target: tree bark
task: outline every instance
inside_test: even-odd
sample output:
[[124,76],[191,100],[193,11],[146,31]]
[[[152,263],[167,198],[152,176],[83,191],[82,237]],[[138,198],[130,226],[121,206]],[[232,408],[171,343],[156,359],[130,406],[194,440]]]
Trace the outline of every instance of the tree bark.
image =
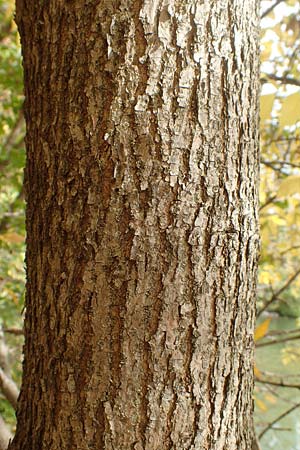
[[258,173],[258,0],[184,1],[162,2],[146,0],[112,0],[42,1],[17,0],[17,21],[20,31],[24,58],[27,136],[26,188],[27,192],[27,282],[24,371],[18,414],[17,432],[9,450],[75,449],[120,450],[250,450],[252,442],[253,335],[258,244],[257,195]]

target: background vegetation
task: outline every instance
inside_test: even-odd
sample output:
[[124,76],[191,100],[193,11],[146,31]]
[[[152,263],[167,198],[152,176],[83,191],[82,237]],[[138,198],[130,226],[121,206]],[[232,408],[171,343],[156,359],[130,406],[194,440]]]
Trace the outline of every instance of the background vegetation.
[[[271,432],[277,431],[275,442],[279,448],[289,448],[280,441],[280,430],[287,429],[281,423],[299,407],[300,399],[291,393],[300,388],[300,377],[295,368],[295,363],[299,363],[300,353],[299,341],[300,335],[300,322],[296,322],[300,314],[300,161],[300,5],[298,0],[263,0],[262,4],[261,69],[262,94],[261,99],[261,227],[262,243],[259,278],[258,313],[258,323],[256,331],[257,355],[255,374],[257,381],[255,395],[257,412],[256,417],[258,433],[264,449],[273,448]],[[10,430],[14,429],[14,406],[21,375],[22,322],[25,277],[24,272],[25,228],[24,212],[23,169],[25,160],[24,139],[24,122],[22,110],[23,96],[20,43],[13,19],[14,4],[13,0],[0,0],[0,230],[0,412]],[[295,318],[292,327],[289,320],[278,327],[277,315]],[[277,356],[275,367],[268,358],[270,347]],[[266,420],[265,413],[276,409],[276,415]],[[294,429],[300,425],[294,420]]]

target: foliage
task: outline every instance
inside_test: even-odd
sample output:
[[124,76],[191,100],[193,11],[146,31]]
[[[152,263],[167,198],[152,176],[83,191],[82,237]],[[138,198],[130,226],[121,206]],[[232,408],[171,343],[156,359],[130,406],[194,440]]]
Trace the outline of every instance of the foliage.
[[[299,269],[300,263],[298,255],[300,247],[300,93],[300,67],[298,58],[300,43],[300,14],[298,1],[291,0],[284,2],[280,2],[262,21],[262,66],[261,127],[261,183],[260,187],[261,209],[261,233],[262,243],[259,282],[259,307],[261,307],[283,282]],[[286,302],[291,298],[297,299],[297,292],[300,286],[300,277],[297,277],[282,298],[277,298],[272,307],[281,313],[287,313]],[[262,10],[266,12],[270,5],[270,1],[262,1]],[[292,307],[290,315],[298,314],[298,307],[294,312]],[[274,6],[277,2],[271,2]]]
[[[23,95],[23,88],[20,45],[16,27],[13,20],[14,2],[10,0],[0,0],[0,142],[0,262],[0,330],[13,327],[22,328],[22,313],[24,290],[24,258],[25,236],[24,213],[24,198],[22,186],[23,178],[23,169],[25,161],[24,138],[24,123],[22,111]],[[7,340],[10,345],[10,350],[5,353],[7,346],[0,345],[2,352],[1,357],[6,359],[11,370],[10,375],[18,382],[20,381],[21,369],[20,364],[21,344],[20,337],[8,336]],[[8,401],[1,395],[0,400],[0,412],[9,424],[14,425],[14,412]]]
[[22,185],[23,179],[23,169],[25,161],[25,153],[23,140],[24,132],[24,123],[22,114],[23,90],[20,46],[17,31],[12,18],[13,1],[1,0],[0,5],[0,54],[0,93],[1,97],[0,120],[0,179],[0,250],[1,264],[0,269],[1,291],[0,298],[1,318],[9,325],[13,325],[16,319],[16,313],[22,305],[24,285],[24,271],[23,267],[25,234],[24,215],[24,198]]
[[[260,189],[261,253],[259,279],[258,313],[275,311],[283,316],[300,317],[300,301],[299,297],[300,279],[300,260],[299,256],[300,242],[300,75],[299,53],[300,45],[300,3],[295,0],[262,1],[262,30],[261,77],[262,85],[261,108],[261,178]],[[257,346],[258,361],[254,371],[257,381],[255,396],[257,410],[263,413],[262,418],[268,412],[277,409],[278,413],[268,424],[260,424],[264,427],[259,433],[260,438],[283,423],[282,420],[300,406],[296,401],[294,389],[299,389],[300,378],[290,381],[292,365],[300,356],[298,349],[300,334],[300,329],[273,331],[273,321],[262,319],[257,328],[256,333],[258,337]],[[276,363],[276,371],[272,370],[270,361],[266,362],[270,344],[276,346],[280,361]],[[277,435],[274,442],[284,447]],[[260,348],[266,348],[266,353],[260,353]],[[262,367],[267,368],[267,372],[263,372]],[[292,406],[287,408],[287,400]],[[290,371],[290,375],[281,375]],[[278,374],[279,365],[282,373]]]

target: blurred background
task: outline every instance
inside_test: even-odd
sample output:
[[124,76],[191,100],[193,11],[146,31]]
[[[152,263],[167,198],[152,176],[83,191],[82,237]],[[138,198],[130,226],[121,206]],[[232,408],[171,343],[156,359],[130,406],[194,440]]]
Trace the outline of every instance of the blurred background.
[[[255,379],[255,421],[258,436],[262,450],[276,449],[300,450],[300,4],[299,0],[262,0],[261,5],[261,162],[260,214],[262,242],[257,309]],[[21,54],[19,38],[14,20],[14,0],[0,0],[0,433],[13,434],[15,425],[15,409],[22,372],[22,355],[23,335],[22,330],[25,274],[24,269],[25,236],[24,197],[22,185],[25,160],[24,137],[25,127],[22,109],[23,97]]]

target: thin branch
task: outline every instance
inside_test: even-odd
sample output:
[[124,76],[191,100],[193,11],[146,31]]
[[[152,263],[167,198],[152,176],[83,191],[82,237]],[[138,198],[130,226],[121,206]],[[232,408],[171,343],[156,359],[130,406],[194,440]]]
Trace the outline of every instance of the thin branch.
[[275,195],[270,197],[269,197],[264,204],[263,204],[259,207],[259,211],[260,211],[270,204],[273,203],[273,202],[276,198],[277,196]]
[[5,374],[5,373],[0,367],[0,388],[2,392],[6,398],[16,411],[17,406],[17,402],[19,394],[19,391],[17,386],[13,380]]
[[292,70],[295,63],[298,64],[299,50],[299,44],[295,45],[296,43],[299,39],[300,35],[300,32],[299,29],[296,35],[294,35],[294,42],[292,54],[289,56],[289,60],[288,65],[283,75],[281,76],[286,77],[287,77]]
[[276,6],[286,0],[278,0],[276,1],[275,2],[275,3],[262,13],[261,18],[262,19],[272,12]]
[[287,75],[285,76],[280,76],[273,74],[264,74],[266,77],[275,81],[281,82],[283,84],[287,84],[291,85],[300,86],[300,80],[293,78]]
[[284,137],[280,136],[273,139],[270,138],[270,139],[263,145],[267,147],[269,146],[273,143],[288,143],[296,141],[296,142],[300,141],[299,137],[298,136],[288,137]]
[[24,212],[23,211],[20,211],[16,212],[6,212],[1,215],[5,218],[17,218],[22,217],[24,216]]
[[300,333],[300,327],[288,330],[270,330],[267,335],[268,337],[271,336],[275,336],[290,335],[296,333]]
[[277,386],[273,386],[269,384],[264,384],[264,390],[272,394],[272,395],[283,403],[288,404],[288,407],[290,407],[291,403],[292,402],[288,399],[287,399],[282,390],[278,390],[278,388]]
[[300,389],[300,384],[286,383],[285,383],[282,381],[265,380],[260,378],[256,377],[254,381],[262,384],[266,384],[278,387],[284,387],[296,389]]
[[281,339],[272,339],[272,340],[260,343],[256,343],[256,348],[272,345],[273,345],[290,341],[300,339],[300,335],[296,335],[298,336],[292,336]]
[[261,164],[266,165],[264,166],[269,167],[273,170],[280,173],[281,175],[282,171],[282,168],[275,167],[276,162],[262,161],[261,160]]
[[298,269],[287,281],[280,289],[271,296],[270,300],[266,302],[266,303],[260,310],[257,314],[257,318],[275,301],[277,300],[284,290],[286,290],[294,280],[298,277],[300,273],[300,269]]
[[272,428],[274,424],[275,424],[292,412],[300,406],[300,403],[298,403],[292,407],[279,416],[270,423],[259,435],[259,439],[261,439],[266,432]]
[[275,378],[282,380],[290,380],[296,379],[298,384],[298,382],[300,375],[298,374],[285,374],[276,372],[272,372],[261,370],[259,371],[262,376],[268,379],[277,379]]
[[8,347],[5,342],[4,336],[2,328],[0,328],[0,366],[4,371],[7,375],[9,375],[11,370],[9,362],[9,351]]
[[259,444],[258,438],[255,432],[255,430],[253,434],[253,439],[252,446],[251,450],[261,450],[261,448]]
[[[257,343],[256,346],[257,347],[275,344],[285,342],[292,340],[299,339],[300,337],[300,328],[295,328],[297,329],[290,330],[286,330],[280,331],[276,330],[272,330],[265,335],[264,337],[264,341],[261,343]],[[279,336],[279,338],[273,338],[273,336]],[[268,338],[271,338],[271,341],[267,341]],[[293,336],[296,332],[297,334],[298,335],[294,336]],[[284,336],[286,337],[281,337]]]
[[[263,160],[262,158],[261,163],[272,168],[277,164],[282,166],[287,165],[292,167],[299,168],[300,166],[300,164],[296,164],[291,162],[278,160],[277,161],[273,161]],[[273,170],[280,170],[282,169],[277,169],[277,168]]]
[[280,252],[280,256],[281,254],[282,256],[290,252],[290,251],[297,250],[300,248],[300,245],[296,245],[296,246],[289,247],[289,248],[285,250]]
[[299,374],[284,374],[276,372],[277,373],[261,370],[260,369],[260,373],[265,376],[270,378],[272,377],[274,378],[291,379],[291,378],[296,379],[298,380],[300,376]]
[[10,334],[19,335],[23,335],[24,333],[22,329],[18,328],[4,328],[3,331]]

